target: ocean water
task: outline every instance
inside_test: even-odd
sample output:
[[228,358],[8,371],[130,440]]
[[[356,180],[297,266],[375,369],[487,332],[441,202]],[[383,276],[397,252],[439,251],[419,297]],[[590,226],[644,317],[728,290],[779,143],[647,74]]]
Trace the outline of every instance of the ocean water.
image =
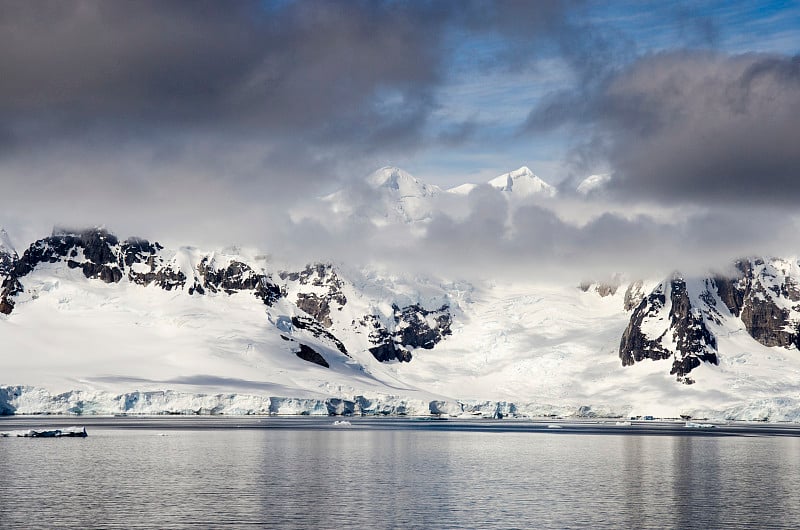
[[623,428],[593,425],[562,425],[562,429],[524,422],[351,419],[352,426],[335,426],[332,418],[304,419],[248,418],[64,419],[44,418],[0,419],[0,430],[86,424],[89,437],[52,439],[0,438],[0,528],[398,528],[800,528],[800,430],[751,428],[692,430],[679,425]]

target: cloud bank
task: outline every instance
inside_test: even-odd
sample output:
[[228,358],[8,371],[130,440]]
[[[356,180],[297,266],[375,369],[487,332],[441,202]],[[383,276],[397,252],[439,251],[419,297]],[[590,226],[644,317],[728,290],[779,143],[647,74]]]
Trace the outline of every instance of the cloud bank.
[[[233,243],[257,246],[294,259],[342,259],[446,275],[600,277],[622,271],[641,276],[651,270],[719,268],[737,255],[796,253],[799,150],[800,64],[796,51],[733,53],[719,46],[729,28],[712,12],[694,16],[691,3],[662,10],[661,45],[643,41],[641,29],[611,25],[618,15],[583,2],[365,2],[358,1],[126,2],[75,1],[9,3],[0,15],[0,221],[22,245],[57,225],[105,225],[123,236],[139,235],[178,244],[221,246]],[[563,185],[560,199],[512,205],[488,187],[478,187],[467,197],[446,203],[421,227],[394,223],[377,226],[357,216],[335,217],[319,207],[318,197],[343,188],[363,211],[377,198],[359,179],[388,160],[413,163],[421,156],[465,159],[527,143],[533,146],[550,141],[569,153],[571,173],[548,178]],[[517,73],[546,76],[544,65],[557,64],[564,85],[544,93],[522,83],[512,88],[530,97],[517,99],[519,122],[507,124],[511,133],[488,133],[483,119],[493,108],[462,109],[457,120],[444,110],[459,79],[530,79]],[[600,170],[612,176],[602,191],[584,199],[571,192],[577,180]],[[496,174],[521,165],[526,160],[509,160]],[[291,212],[310,211],[317,215],[291,216]]]

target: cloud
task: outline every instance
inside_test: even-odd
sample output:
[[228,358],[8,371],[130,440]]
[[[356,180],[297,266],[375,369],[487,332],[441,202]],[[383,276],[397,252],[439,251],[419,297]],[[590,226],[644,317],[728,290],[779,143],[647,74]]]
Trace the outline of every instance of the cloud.
[[564,93],[531,112],[528,123],[551,126],[568,124],[592,131],[592,137],[578,146],[577,151],[609,166],[614,174],[614,191],[629,198],[692,203],[788,205],[800,198],[800,189],[797,185],[800,156],[796,141],[800,132],[800,56],[752,54],[730,56],[717,53],[684,51],[649,55],[608,76],[596,92],[580,93],[580,102]]
[[[276,255],[299,259],[348,260],[463,276],[594,276],[629,270],[636,275],[663,268],[701,268],[744,254],[779,251],[795,244],[796,221],[790,207],[797,201],[799,58],[758,53],[732,56],[716,51],[643,52],[636,33],[594,18],[585,2],[425,2],[336,0],[209,2],[205,1],[75,1],[14,2],[0,12],[0,220],[20,243],[42,236],[54,225],[105,225],[119,234],[214,247],[235,243],[258,246]],[[493,162],[522,140],[510,137],[517,122],[498,127],[493,92],[446,105],[464,79],[490,81],[504,75],[502,122],[524,118],[527,105],[537,104],[524,125],[533,144],[565,125],[552,144],[560,152],[560,138],[572,137],[576,179],[601,170],[613,175],[606,193],[591,202],[566,194],[550,203],[511,204],[484,185],[465,198],[447,198],[424,226],[388,223],[380,228],[355,217],[326,217],[315,198],[345,187],[355,210],[374,214],[384,205],[356,179],[379,165],[412,161],[418,152],[461,164],[490,152]],[[713,47],[723,36],[711,15],[698,21],[677,10],[664,35]],[[558,65],[551,82],[534,83],[539,65]],[[316,215],[289,217],[291,211],[310,211]],[[538,92],[573,83],[544,97]],[[514,158],[503,171],[528,162]]]
[[175,229],[175,235],[192,237],[190,223],[175,218],[201,217],[198,212],[226,212],[219,225],[246,212],[254,225],[271,226],[277,207],[285,211],[287,203],[333,190],[340,179],[361,175],[393,158],[410,158],[418,150],[461,144],[473,136],[475,125],[471,121],[432,124],[442,88],[452,66],[454,50],[476,35],[502,35],[508,25],[518,42],[553,33],[565,18],[569,5],[543,1],[535,10],[525,3],[465,2],[456,6],[442,2],[302,1],[240,1],[233,4],[201,1],[42,1],[7,5],[0,14],[0,174],[3,180],[0,221],[11,224],[54,222],[76,225],[90,218],[107,225],[134,209],[148,208],[147,215],[138,214],[145,233],[158,222]]

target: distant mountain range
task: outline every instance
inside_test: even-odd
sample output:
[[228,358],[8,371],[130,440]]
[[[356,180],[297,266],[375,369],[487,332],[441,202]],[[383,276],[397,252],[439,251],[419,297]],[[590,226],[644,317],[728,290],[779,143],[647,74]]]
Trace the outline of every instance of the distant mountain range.
[[[399,413],[578,414],[617,414],[696,415],[744,419],[800,419],[800,265],[796,259],[752,258],[737,261],[732,273],[704,277],[634,278],[560,286],[540,278],[470,283],[437,277],[404,277],[339,264],[315,263],[294,270],[258,251],[238,249],[207,251],[191,247],[168,249],[156,242],[137,238],[120,239],[104,229],[56,230],[18,253],[5,231],[0,231],[0,342],[3,346],[0,412],[186,412],[184,404],[201,395],[216,395],[209,412],[299,412],[362,411]],[[439,213],[440,198],[464,198],[480,186],[469,184],[445,190],[423,182],[400,169],[387,167],[370,174],[360,197],[341,191],[323,198],[321,203],[337,215],[361,215],[376,223],[424,223]],[[491,180],[482,188],[512,200],[552,200],[559,192],[524,167]],[[584,195],[601,188],[609,179],[597,174],[584,180],[575,191]],[[281,400],[274,410],[256,396]]]

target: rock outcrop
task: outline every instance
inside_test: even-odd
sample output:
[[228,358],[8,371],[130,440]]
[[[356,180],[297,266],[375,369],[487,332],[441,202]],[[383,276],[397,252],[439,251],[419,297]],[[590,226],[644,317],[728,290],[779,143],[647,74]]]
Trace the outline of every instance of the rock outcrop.
[[187,289],[190,294],[202,295],[208,292],[224,292],[230,294],[241,291],[250,291],[267,305],[272,305],[281,295],[280,288],[265,274],[256,272],[244,263],[233,261],[222,267],[214,267],[206,256],[197,264],[188,264],[192,275],[191,279],[177,262],[162,253],[164,249],[160,244],[137,238],[131,238],[121,243],[116,236],[100,228],[77,232],[57,230],[50,236],[36,241],[17,259],[12,260],[12,266],[6,266],[0,296],[0,312],[10,315],[15,305],[14,297],[24,291],[24,278],[42,264],[64,262],[69,269],[80,269],[86,278],[111,283],[118,283],[124,279],[141,286],[156,285],[165,290]]
[[414,304],[401,308],[394,304],[393,329],[388,328],[377,315],[368,315],[362,320],[362,324],[370,329],[369,334],[369,340],[375,346],[368,348],[375,358],[383,362],[395,360],[408,363],[412,358],[411,350],[415,348],[431,349],[443,339],[451,333],[452,316],[447,305],[442,306],[435,310],[426,310],[418,304]]
[[704,313],[692,304],[685,280],[679,276],[658,285],[634,310],[620,343],[620,356],[623,366],[629,366],[645,359],[658,360],[673,359],[670,374],[675,375],[679,381],[689,383],[693,381],[686,376],[693,370],[704,362],[718,364],[717,348],[716,340],[706,325]]
[[[671,358],[673,362],[670,372],[683,382],[693,382],[687,374],[704,363],[719,364],[719,354],[714,329],[745,329],[752,338],[763,346],[790,349],[800,349],[800,265],[796,261],[754,258],[736,261],[732,274],[715,276],[694,282],[694,293],[690,293],[686,281],[678,277],[661,283],[635,307],[621,340],[619,354],[623,365],[628,366],[645,359],[659,360]],[[631,284],[625,297],[626,310],[635,298],[634,294],[642,285]]]

